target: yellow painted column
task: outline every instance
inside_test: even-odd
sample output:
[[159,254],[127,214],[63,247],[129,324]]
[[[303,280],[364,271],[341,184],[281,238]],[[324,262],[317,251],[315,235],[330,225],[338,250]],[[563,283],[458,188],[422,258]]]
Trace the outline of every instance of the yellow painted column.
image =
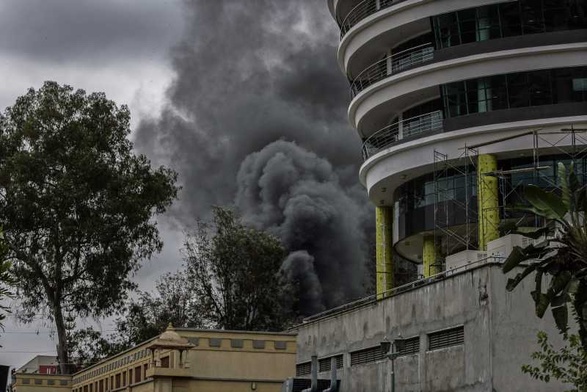
[[438,265],[435,265],[437,260],[437,254],[435,242],[433,236],[425,236],[423,240],[422,256],[424,277],[429,277],[436,274],[440,273],[442,271]]
[[376,290],[378,299],[382,299],[393,286],[393,279],[394,277],[392,261],[392,231],[393,211],[393,207],[376,207]]
[[497,170],[497,158],[493,155],[483,154],[478,156],[477,179],[478,222],[478,241],[480,250],[486,250],[488,242],[498,238],[499,236],[499,225],[500,224],[499,205],[498,180],[496,176],[486,174]]

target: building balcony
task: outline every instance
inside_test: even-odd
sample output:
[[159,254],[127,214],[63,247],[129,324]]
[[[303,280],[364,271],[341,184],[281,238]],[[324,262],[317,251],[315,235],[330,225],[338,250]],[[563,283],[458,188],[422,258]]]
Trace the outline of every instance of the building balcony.
[[355,25],[365,18],[391,6],[407,0],[364,0],[351,9],[341,22],[340,22],[341,38]]
[[397,74],[432,60],[434,57],[434,48],[432,43],[426,43],[394,54],[376,62],[365,69],[355,78],[351,82],[350,86],[351,90],[351,98],[353,98],[360,92],[366,88],[386,78]]
[[443,115],[441,111],[436,111],[399,121],[385,127],[375,132],[364,141],[362,150],[364,161],[386,148],[394,145],[403,139],[418,137],[428,134],[436,133],[442,130],[443,120]]

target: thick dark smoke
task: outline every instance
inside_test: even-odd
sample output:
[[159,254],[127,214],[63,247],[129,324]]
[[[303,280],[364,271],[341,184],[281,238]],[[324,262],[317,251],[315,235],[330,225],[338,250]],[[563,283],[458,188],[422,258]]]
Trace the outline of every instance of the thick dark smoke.
[[[196,217],[207,217],[212,204],[226,205],[232,203],[237,193],[239,210],[251,223],[274,230],[294,253],[286,263],[297,278],[306,273],[310,285],[312,272],[319,280],[320,288],[308,295],[307,310],[312,311],[337,304],[363,293],[364,223],[371,220],[365,193],[357,185],[357,173],[360,160],[360,141],[347,122],[348,87],[336,63],[337,27],[328,12],[325,1],[291,0],[185,0],[187,30],[183,40],[173,53],[173,63],[176,77],[167,94],[168,103],[159,117],[141,123],[135,137],[136,146],[156,162],[169,165],[179,172],[183,190],[172,217],[181,225],[191,225]],[[294,265],[304,250],[313,261]],[[267,172],[249,172],[254,166]],[[235,175],[243,163],[238,182]],[[320,299],[319,305],[309,303]],[[264,194],[255,194],[260,188]]]
[[236,206],[242,212],[244,221],[258,227],[266,229],[280,237],[288,249],[293,252],[283,266],[287,273],[302,282],[303,287],[307,289],[310,301],[301,301],[302,311],[307,314],[322,306],[329,308],[364,294],[365,258],[368,250],[365,246],[365,227],[366,205],[365,200],[355,200],[340,183],[330,163],[290,142],[277,141],[250,155],[244,161],[237,176],[238,188]]

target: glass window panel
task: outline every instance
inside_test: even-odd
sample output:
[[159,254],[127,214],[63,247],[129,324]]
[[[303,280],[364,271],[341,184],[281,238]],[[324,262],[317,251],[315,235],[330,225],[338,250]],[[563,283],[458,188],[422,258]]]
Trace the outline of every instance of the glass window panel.
[[469,9],[467,10],[463,10],[458,12],[459,25],[460,41],[461,44],[470,43],[476,41],[476,9]]
[[544,31],[544,26],[542,6],[541,1],[533,0],[520,1],[521,8],[522,30],[522,34],[528,34],[539,33]]
[[523,107],[527,107],[529,104],[529,95],[527,83],[527,79],[526,74],[522,73],[516,73],[507,75],[507,79],[509,98],[509,106],[512,108]]
[[519,3],[511,3],[509,4],[503,4],[499,6],[500,17],[502,32],[503,37],[513,36],[517,36],[521,34],[521,25],[519,9]]
[[531,106],[536,106],[548,104],[552,103],[551,89],[550,82],[549,71],[538,71],[536,72],[529,72],[528,76],[530,103]]

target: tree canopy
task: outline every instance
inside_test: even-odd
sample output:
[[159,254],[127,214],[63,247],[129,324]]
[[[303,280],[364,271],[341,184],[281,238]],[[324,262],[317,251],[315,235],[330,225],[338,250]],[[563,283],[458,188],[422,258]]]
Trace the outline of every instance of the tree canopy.
[[209,324],[217,328],[237,330],[281,330],[286,325],[289,313],[284,307],[287,291],[280,268],[286,253],[278,238],[266,232],[245,226],[239,220],[235,213],[228,209],[215,207],[213,222],[199,222],[196,232],[186,240],[186,262],[189,276],[194,285],[194,292],[199,299],[202,313]]
[[197,299],[193,292],[193,286],[183,269],[175,273],[167,273],[159,278],[153,292],[139,291],[137,297],[128,299],[115,322],[115,331],[106,335],[93,328],[76,329],[74,322],[68,331],[70,344],[70,356],[77,367],[81,368],[97,362],[105,357],[110,356],[131,348],[162,333],[170,323],[175,327],[184,327],[195,328],[203,326]]
[[3,322],[6,318],[6,314],[10,312],[10,307],[5,304],[4,301],[12,297],[13,294],[10,288],[17,282],[11,272],[11,267],[12,265],[10,261],[6,260],[7,252],[7,248],[2,239],[3,236],[0,230],[0,329],[3,329]]
[[549,342],[547,333],[542,332],[538,332],[538,341],[541,350],[532,353],[531,358],[538,362],[538,366],[534,365],[523,365],[522,371],[534,378],[548,383],[552,380],[558,380],[575,388],[566,391],[568,392],[583,392],[587,390],[587,351],[583,349],[578,335],[564,333],[563,338],[566,343],[559,351]]
[[291,282],[287,283],[281,270],[281,265],[286,253],[279,240],[266,232],[247,227],[241,223],[238,216],[228,208],[215,207],[213,221],[199,221],[195,232],[186,236],[185,266],[176,273],[163,275],[157,282],[154,292],[139,292],[136,298],[127,300],[116,323],[116,331],[105,336],[91,328],[72,331],[70,335],[73,343],[72,354],[79,365],[92,363],[104,357],[123,351],[162,333],[170,322],[174,327],[211,328],[238,330],[284,330],[293,319],[291,295],[294,291]]
[[17,284],[23,299],[21,318],[27,322],[38,311],[54,322],[59,343],[58,354],[62,372],[67,372],[69,363],[65,320],[66,316],[102,316],[111,314],[124,301],[127,290],[134,286],[128,277],[138,268],[140,259],[149,257],[163,246],[152,215],[164,212],[176,196],[176,173],[163,167],[153,169],[145,156],[134,154],[128,137],[130,133],[130,113],[125,105],[119,107],[102,93],[91,94],[52,82],[46,82],[39,90],[31,89],[0,116],[0,223],[3,227],[9,257],[15,261],[11,269],[18,278]]

